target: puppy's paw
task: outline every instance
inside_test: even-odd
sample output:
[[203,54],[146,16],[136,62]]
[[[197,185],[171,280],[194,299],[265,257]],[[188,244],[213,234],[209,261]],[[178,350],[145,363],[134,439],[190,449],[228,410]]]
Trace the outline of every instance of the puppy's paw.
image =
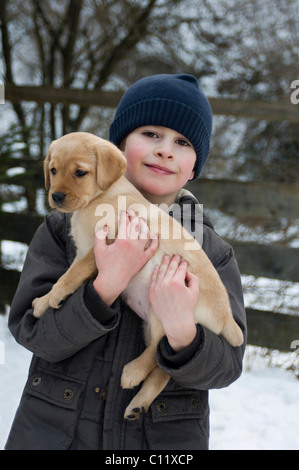
[[49,306],[53,308],[54,309],[59,309],[63,304],[66,297],[65,296],[62,291],[62,289],[60,289],[58,284],[55,284],[49,294]]
[[147,412],[149,410],[142,407],[135,407],[133,408],[129,405],[126,409],[124,416],[125,419],[132,421],[138,419],[139,419],[140,415],[143,413]]
[[38,298],[34,299],[32,303],[33,309],[33,316],[37,318],[40,318],[46,311],[50,307],[49,302],[49,294],[46,294],[45,296]]
[[123,389],[129,389],[133,388],[138,385],[145,379],[146,375],[144,374],[144,370],[142,370],[139,366],[138,368],[138,364],[137,360],[134,360],[124,366],[121,379],[121,385]]

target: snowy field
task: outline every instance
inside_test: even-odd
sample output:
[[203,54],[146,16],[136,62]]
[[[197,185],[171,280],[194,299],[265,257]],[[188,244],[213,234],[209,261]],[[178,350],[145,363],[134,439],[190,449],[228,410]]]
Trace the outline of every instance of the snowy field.
[[[210,446],[211,450],[299,450],[299,433],[298,428],[299,406],[299,382],[289,373],[280,368],[268,368],[262,360],[253,361],[250,372],[244,372],[241,378],[227,389],[212,391],[210,395],[211,419],[211,435]],[[25,349],[17,345],[7,329],[7,318],[0,315],[0,449],[3,449],[26,379],[31,356]]]

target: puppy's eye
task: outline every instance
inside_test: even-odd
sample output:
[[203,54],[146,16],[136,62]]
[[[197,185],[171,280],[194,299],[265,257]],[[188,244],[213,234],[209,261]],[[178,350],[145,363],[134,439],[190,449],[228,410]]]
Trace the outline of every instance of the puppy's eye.
[[75,174],[76,174],[76,177],[80,177],[78,178],[85,176],[87,173],[87,171],[79,170],[77,170]]
[[53,168],[50,170],[53,175],[57,174],[56,173],[56,170],[57,169]]

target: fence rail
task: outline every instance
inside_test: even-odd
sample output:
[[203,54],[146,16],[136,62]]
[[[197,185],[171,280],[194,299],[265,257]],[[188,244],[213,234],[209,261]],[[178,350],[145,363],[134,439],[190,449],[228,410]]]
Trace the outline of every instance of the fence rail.
[[[66,104],[75,104],[83,106],[99,106],[115,108],[117,105],[123,93],[121,92],[106,92],[99,90],[69,89],[67,88],[54,88],[50,86],[22,86],[7,84],[5,87],[5,98],[11,102],[32,101],[40,104],[45,103],[49,103],[56,104],[61,103]],[[242,117],[260,120],[277,121],[287,120],[290,122],[299,122],[299,108],[293,105],[290,100],[275,102],[256,100],[243,100],[231,98],[215,98],[211,97],[209,99],[213,113],[219,115],[232,115],[236,117]]]
[[275,349],[286,352],[291,352],[291,345],[293,341],[299,340],[299,316],[264,311],[246,308],[248,332],[248,344]]
[[[204,206],[210,209],[218,209],[225,213],[239,217],[242,216],[272,219],[284,217],[290,219],[299,219],[299,190],[298,185],[293,184],[262,182],[245,182],[230,180],[201,178],[198,181],[187,184],[186,188],[190,190]],[[36,162],[31,162],[32,168],[32,172],[34,172],[34,182],[32,179],[32,175],[20,174],[9,177],[8,176],[0,178],[0,183],[9,185],[11,184],[27,188],[38,187],[43,188],[43,175],[41,165]]]
[[269,182],[245,182],[230,180],[201,178],[201,179],[186,186],[197,198],[200,202],[204,202],[204,207],[211,209],[218,209],[224,212],[235,216],[252,217],[271,219],[284,217],[290,219],[299,219],[299,190],[298,185],[292,184]]

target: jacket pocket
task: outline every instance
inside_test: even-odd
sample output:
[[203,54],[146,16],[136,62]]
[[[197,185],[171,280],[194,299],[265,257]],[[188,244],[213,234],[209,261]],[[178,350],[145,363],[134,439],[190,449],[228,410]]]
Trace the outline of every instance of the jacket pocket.
[[207,407],[203,407],[200,391],[178,391],[176,392],[165,392],[161,394],[155,399],[151,405],[147,416],[145,416],[145,429],[148,442],[150,449],[165,450],[185,450],[208,449],[208,411]]
[[75,380],[54,375],[42,370],[38,370],[30,376],[26,384],[19,408],[18,408],[6,446],[6,450],[60,450],[69,448],[73,440],[78,416],[80,399],[84,385],[83,383]]

